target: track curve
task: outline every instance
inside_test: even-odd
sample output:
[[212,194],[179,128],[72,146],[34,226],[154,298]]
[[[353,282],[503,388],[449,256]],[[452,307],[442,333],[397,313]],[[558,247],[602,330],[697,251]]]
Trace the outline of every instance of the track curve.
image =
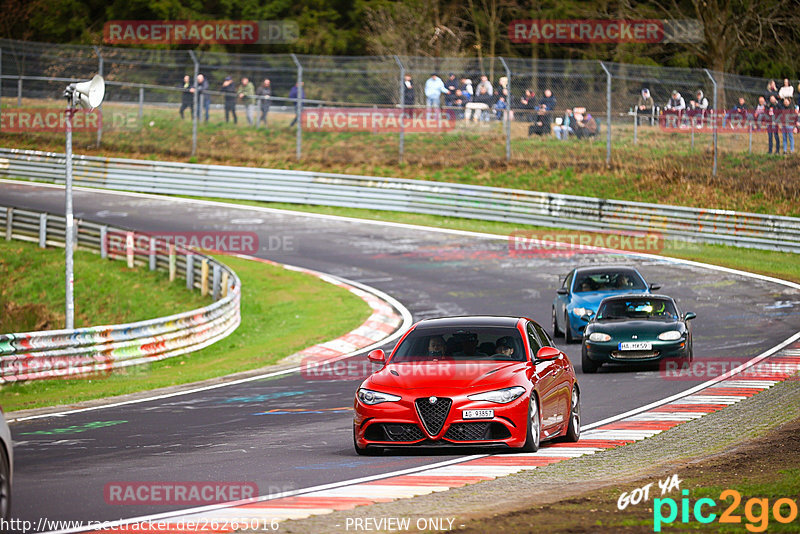
[[[649,281],[656,281],[686,309],[699,314],[695,324],[695,358],[711,360],[749,357],[768,349],[800,329],[800,291],[775,282],[726,271],[650,257],[624,257],[613,254],[585,254],[572,257],[511,256],[504,238],[255,208],[86,190],[75,190],[75,217],[107,222],[151,232],[243,230],[257,232],[262,245],[285,243],[274,250],[262,250],[257,256],[320,271],[374,286],[400,300],[417,319],[442,315],[481,314],[526,315],[549,325],[551,300],[562,276],[576,263],[635,263]],[[456,457],[452,452],[408,453],[376,458],[356,457],[352,450],[350,428],[352,396],[358,381],[310,381],[294,375],[133,405],[13,424],[16,458],[14,517],[27,518],[113,520],[183,508],[179,506],[111,506],[104,501],[103,486],[111,481],[255,481],[263,495],[423,465]],[[580,375],[584,423],[591,423],[667,397],[700,382],[664,380],[657,370],[607,370],[596,375]],[[0,183],[0,203],[24,208],[54,211],[63,210],[63,189],[8,182]],[[47,435],[36,432],[87,424],[98,421],[126,421],[76,434]],[[579,357],[579,345],[561,345],[575,363]],[[280,411],[285,408],[303,408],[306,412]]]

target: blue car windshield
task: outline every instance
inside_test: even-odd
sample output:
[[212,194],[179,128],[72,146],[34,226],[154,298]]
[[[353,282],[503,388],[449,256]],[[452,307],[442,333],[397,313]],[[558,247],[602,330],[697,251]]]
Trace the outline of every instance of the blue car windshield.
[[619,299],[608,300],[602,303],[597,314],[596,320],[642,319],[669,320],[673,321],[678,319],[678,314],[674,305],[670,300],[657,298],[648,298],[643,298]]
[[517,361],[521,362],[526,360],[523,342],[519,331],[512,327],[453,327],[451,328],[430,328],[416,329],[407,336],[391,358],[391,363],[430,361],[452,361],[456,362],[480,360],[493,361]]
[[603,272],[584,274],[578,274],[575,281],[573,292],[575,293],[597,291],[624,291],[645,290],[647,288],[642,279],[635,272],[627,271],[605,271]]

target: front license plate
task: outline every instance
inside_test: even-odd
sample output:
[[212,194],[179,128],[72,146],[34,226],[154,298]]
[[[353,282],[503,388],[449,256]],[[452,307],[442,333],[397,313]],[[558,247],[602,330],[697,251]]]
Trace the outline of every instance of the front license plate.
[[619,350],[623,351],[630,350],[634,351],[647,350],[652,350],[652,343],[648,342],[620,342],[619,345]]
[[462,410],[462,419],[479,419],[494,418],[494,409],[482,409],[480,410]]

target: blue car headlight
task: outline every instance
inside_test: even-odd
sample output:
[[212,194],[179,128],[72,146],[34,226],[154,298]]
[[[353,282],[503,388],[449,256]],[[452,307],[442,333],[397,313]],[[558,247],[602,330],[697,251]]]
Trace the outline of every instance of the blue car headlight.
[[589,308],[581,307],[576,307],[572,309],[572,313],[578,317],[591,317],[594,313],[594,311]]

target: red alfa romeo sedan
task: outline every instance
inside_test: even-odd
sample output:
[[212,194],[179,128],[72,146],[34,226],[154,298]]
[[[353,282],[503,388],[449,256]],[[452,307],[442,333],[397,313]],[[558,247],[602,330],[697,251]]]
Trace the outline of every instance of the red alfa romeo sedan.
[[453,446],[509,448],[527,452],[538,451],[540,441],[561,438],[567,441],[578,441],[580,434],[580,391],[574,369],[566,354],[555,347],[553,341],[539,324],[527,318],[480,316],[429,319],[418,322],[404,335],[388,358],[381,349],[369,352],[369,361],[383,364],[382,369],[369,376],[357,390],[354,403],[354,446],[358,454],[380,454],[385,448]]

